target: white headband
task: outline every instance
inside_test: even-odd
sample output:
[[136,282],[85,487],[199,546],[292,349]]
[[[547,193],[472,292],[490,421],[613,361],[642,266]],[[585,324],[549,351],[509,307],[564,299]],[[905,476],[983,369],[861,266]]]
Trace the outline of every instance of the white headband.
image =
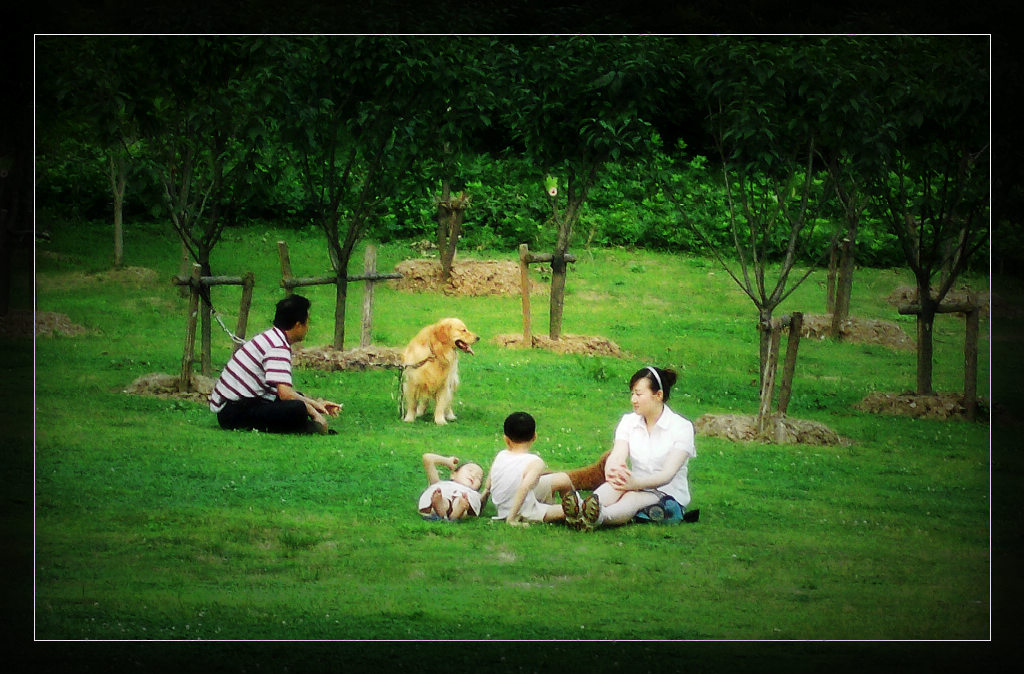
[[653,375],[659,387],[659,390],[663,390],[664,388],[660,377],[657,371],[654,367],[649,366],[648,365],[646,369],[650,371]]

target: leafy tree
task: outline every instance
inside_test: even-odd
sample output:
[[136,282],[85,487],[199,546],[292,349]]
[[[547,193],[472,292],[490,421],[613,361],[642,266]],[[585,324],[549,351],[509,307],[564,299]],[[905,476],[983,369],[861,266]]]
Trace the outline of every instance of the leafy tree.
[[883,38],[842,38],[827,39],[809,46],[809,57],[818,65],[805,73],[806,80],[799,86],[812,93],[807,103],[818,116],[817,152],[828,179],[826,190],[834,195],[843,234],[832,250],[826,306],[832,317],[830,332],[833,337],[839,338],[842,324],[848,319],[859,235],[864,218],[870,205],[868,183],[880,162],[881,141],[886,131],[886,117],[877,95],[888,72]]
[[[458,178],[462,164],[479,149],[479,131],[491,126],[497,98],[495,88],[499,85],[491,71],[488,54],[496,48],[493,38],[464,37],[456,41],[434,38],[419,38],[417,47],[422,50],[424,86],[424,147],[434,149],[424,153],[426,167],[435,181],[440,182],[441,190],[435,201],[437,208],[437,242],[440,255],[442,280],[449,279],[461,232],[465,213],[472,203],[464,178]],[[452,185],[458,181],[457,189]]]
[[43,37],[37,46],[38,60],[41,135],[47,139],[55,139],[65,135],[71,135],[97,148],[104,163],[113,203],[113,266],[122,267],[124,254],[123,237],[124,206],[130,165],[136,153],[139,134],[134,102],[130,92],[138,91],[139,78],[152,76],[139,68],[142,45],[136,39],[110,36],[93,37]]
[[882,148],[882,170],[874,174],[870,189],[900,243],[906,261],[914,275],[917,288],[917,394],[932,393],[933,325],[936,312],[959,275],[988,241],[989,197],[989,83],[987,38],[907,37],[892,41],[888,55],[890,77],[883,101],[889,118],[887,143]]
[[271,49],[282,65],[275,85],[281,94],[276,112],[281,136],[300,167],[308,206],[325,235],[335,273],[337,290],[333,347],[343,349],[348,264],[355,245],[364,236],[379,211],[386,195],[394,193],[421,151],[435,148],[424,143],[420,111],[430,108],[435,92],[429,89],[429,51],[425,44],[408,37],[360,37],[309,37],[275,41]]
[[[160,75],[142,83],[132,94],[139,111],[140,128],[150,150],[146,163],[162,189],[166,210],[187,254],[199,265],[204,276],[211,274],[210,255],[227,226],[235,223],[253,187],[255,158],[266,137],[264,118],[258,111],[265,100],[264,89],[259,86],[259,77],[266,72],[259,60],[258,40],[234,38],[159,37],[145,39],[137,56],[149,71]],[[211,303],[207,294],[202,317],[202,373],[210,373]]]
[[708,126],[718,152],[726,198],[726,216],[739,269],[735,271],[720,253],[715,254],[721,265],[758,308],[760,333],[760,370],[763,377],[769,353],[772,312],[809,276],[811,269],[794,279],[790,276],[801,253],[813,259],[821,255],[801,250],[812,237],[822,189],[817,177],[817,151],[820,136],[817,113],[828,90],[824,76],[810,76],[819,66],[817,44],[800,41],[765,39],[694,41],[689,73],[695,99],[706,102]]
[[558,179],[560,185],[554,193],[549,192],[552,222],[557,230],[552,271],[549,334],[552,339],[560,338],[566,276],[565,256],[589,193],[607,162],[642,156],[647,152],[652,135],[648,105],[657,84],[658,50],[662,40],[654,38],[608,38],[582,36],[567,38],[539,38],[511,40],[503,43],[501,70],[508,86],[501,85],[503,120],[536,164],[539,191],[543,175]]

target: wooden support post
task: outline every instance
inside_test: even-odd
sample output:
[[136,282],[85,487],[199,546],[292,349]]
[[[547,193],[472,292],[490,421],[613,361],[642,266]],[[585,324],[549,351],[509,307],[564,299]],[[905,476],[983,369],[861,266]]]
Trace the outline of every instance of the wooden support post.
[[383,280],[403,278],[401,273],[379,274],[376,270],[376,246],[368,246],[364,263],[364,274],[349,276],[343,272],[331,276],[311,277],[293,277],[286,241],[278,241],[279,256],[281,261],[282,279],[280,284],[287,296],[291,296],[297,287],[332,284],[336,286],[335,321],[334,336],[332,344],[335,349],[343,350],[344,335],[345,329],[344,320],[347,297],[347,283],[362,281],[367,283],[364,298],[360,346],[368,346],[372,337],[372,318],[373,284]]
[[282,240],[277,242],[281,267],[282,273],[282,287],[284,287],[286,296],[291,296],[293,293],[292,286],[288,285],[288,281],[292,280],[292,273],[289,254],[286,242]]
[[799,344],[801,336],[803,315],[801,312],[793,312],[790,318],[786,357],[784,363],[783,374],[777,406],[777,412],[782,417],[786,416],[791,395]]
[[529,252],[528,245],[524,243],[519,246],[519,257],[522,299],[523,333],[523,346],[527,348],[532,348],[532,335],[530,297],[529,264]]
[[207,299],[211,302],[200,302],[200,308],[202,321],[201,326],[201,335],[200,372],[205,377],[210,377],[212,372],[211,352],[212,348],[212,327],[213,313],[211,305],[212,297],[210,290],[210,285],[202,284],[201,288],[205,291]]
[[[973,299],[967,302],[948,304],[941,304],[935,308],[935,314],[954,313],[965,313],[964,373],[964,395],[965,415],[968,420],[975,420],[977,411],[977,369],[979,320],[980,310],[978,304]],[[921,309],[920,305],[912,304],[898,307],[898,314],[903,315],[915,315],[920,313]]]
[[[575,256],[567,253],[561,256],[551,253],[533,253],[529,251],[527,244],[521,244],[519,248],[522,293],[523,297],[524,341],[525,346],[532,347],[532,321],[530,309],[529,290],[528,265],[532,263],[551,263],[554,271],[555,266],[560,266],[563,270],[561,275],[553,273],[552,278],[552,294],[553,298],[559,291],[559,285],[564,290],[566,264],[576,262]],[[554,307],[555,300],[552,299],[550,335],[553,340],[557,340],[560,334],[561,307]]]
[[[374,286],[374,280],[367,280],[363,298],[360,347],[369,347],[372,340],[372,321]],[[376,270],[377,248],[372,245],[367,245],[364,256],[364,274],[368,277],[375,276]]]
[[974,309],[966,314],[966,320],[964,354],[965,358],[964,373],[964,402],[966,410],[966,418],[970,421],[975,421],[977,412],[977,384],[978,352],[979,310],[976,304]]
[[774,390],[778,360],[781,326],[777,321],[773,321],[765,329],[769,329],[769,341],[768,352],[763,375],[763,381],[760,394],[760,406],[757,420],[758,432],[765,432],[770,416],[771,402]]
[[[235,334],[238,338],[244,340],[247,328],[247,323],[248,315],[251,305],[252,296],[254,285],[254,273],[248,272],[243,276],[242,283],[242,297],[241,295],[239,314]],[[233,342],[233,346],[232,353],[234,353],[241,345]]]
[[195,337],[198,317],[201,282],[201,266],[195,263],[192,267],[189,308],[184,348],[179,379],[177,383],[177,389],[179,393],[186,393],[191,389],[192,369],[194,357]]

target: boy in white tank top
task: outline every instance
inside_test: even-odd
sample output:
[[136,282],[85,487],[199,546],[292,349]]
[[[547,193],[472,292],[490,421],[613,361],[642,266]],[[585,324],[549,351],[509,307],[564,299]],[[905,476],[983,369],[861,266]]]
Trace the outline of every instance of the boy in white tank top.
[[536,426],[534,418],[526,412],[515,412],[507,417],[504,423],[504,440],[507,448],[500,451],[493,461],[484,490],[485,499],[490,496],[497,510],[497,516],[493,519],[503,519],[511,526],[527,526],[529,522],[551,522],[564,520],[565,514],[559,501],[553,496],[554,492],[564,492],[573,488],[566,472],[544,474],[546,464],[539,456],[530,451],[536,439]]

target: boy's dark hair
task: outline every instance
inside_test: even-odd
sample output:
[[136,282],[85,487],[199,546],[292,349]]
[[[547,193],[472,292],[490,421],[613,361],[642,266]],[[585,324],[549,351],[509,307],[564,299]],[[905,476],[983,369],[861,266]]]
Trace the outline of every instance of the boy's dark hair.
[[536,423],[533,417],[529,414],[525,412],[514,412],[508,416],[504,422],[504,434],[512,441],[517,443],[528,442],[534,439],[536,432]]
[[645,377],[648,381],[652,392],[663,391],[663,402],[668,402],[671,388],[675,383],[677,379],[677,373],[671,369],[665,369],[650,367],[645,367],[635,373],[630,380],[629,386],[631,391],[637,382]]
[[295,326],[296,323],[304,323],[308,320],[311,303],[307,298],[299,295],[292,295],[281,300],[277,303],[273,325],[281,330],[288,330]]

